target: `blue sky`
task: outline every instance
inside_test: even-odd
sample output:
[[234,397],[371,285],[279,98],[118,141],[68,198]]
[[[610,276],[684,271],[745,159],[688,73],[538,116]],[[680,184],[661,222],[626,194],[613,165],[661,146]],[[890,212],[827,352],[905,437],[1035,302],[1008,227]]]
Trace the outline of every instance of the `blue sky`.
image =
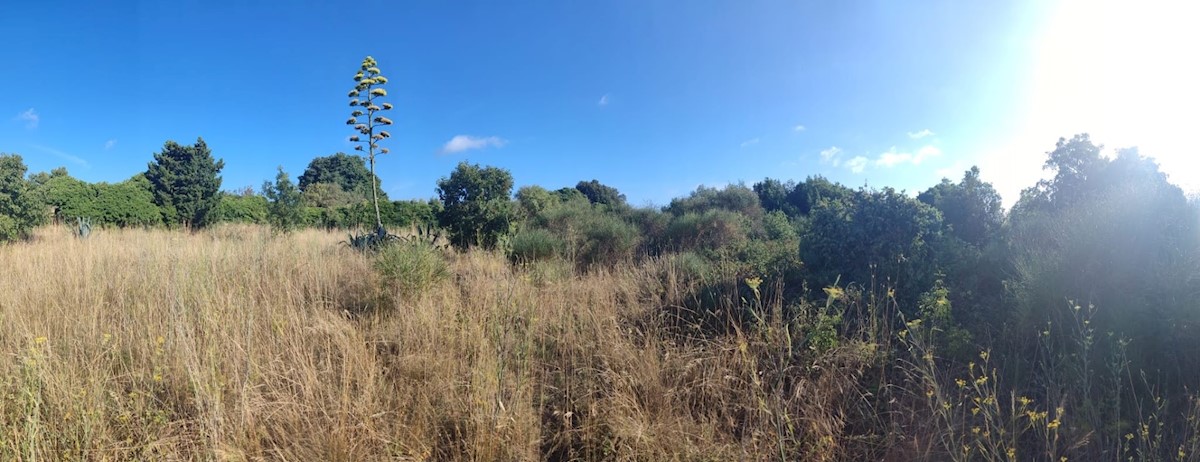
[[350,151],[347,96],[361,58],[372,54],[387,77],[394,127],[378,172],[392,198],[432,198],[436,182],[462,160],[508,168],[518,185],[567,186],[594,178],[620,189],[634,204],[663,204],[703,184],[713,186],[768,177],[799,180],[818,173],[851,186],[892,186],[915,193],[978,164],[1011,205],[1018,191],[1039,179],[1044,156],[1058,137],[1086,131],[1111,148],[1138,145],[1189,191],[1200,185],[1190,134],[1199,123],[1197,7],[1165,0],[1130,3],[1073,0],[994,2],[929,1],[799,2],[788,1],[414,2],[359,1],[340,7],[324,1],[281,2],[219,0],[156,2],[2,2],[0,25],[7,42],[0,50],[0,152],[21,153],[33,172],[63,166],[88,181],[119,181],[142,170],[167,139],[190,144],[200,135],[225,163],[224,188],[259,187],[279,165],[297,176],[313,157]]

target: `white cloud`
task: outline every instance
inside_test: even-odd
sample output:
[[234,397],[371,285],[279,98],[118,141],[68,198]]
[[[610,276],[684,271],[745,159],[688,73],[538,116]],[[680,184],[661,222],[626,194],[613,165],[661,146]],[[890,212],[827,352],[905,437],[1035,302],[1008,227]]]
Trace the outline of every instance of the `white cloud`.
[[914,139],[919,139],[934,135],[935,133],[928,129],[924,129],[916,132],[908,132],[907,134],[909,138]]
[[861,156],[857,156],[845,162],[845,166],[854,173],[862,173],[867,165],[868,163],[868,158]]
[[20,121],[24,121],[26,128],[31,130],[39,127],[40,117],[33,107],[18,114],[14,119]]
[[115,139],[110,139],[105,142],[104,147],[105,150],[111,150],[117,144],[117,140]]
[[86,168],[90,168],[88,161],[77,156],[52,148],[34,144],[35,145],[30,145],[31,147],[48,154],[58,157]]
[[936,157],[941,155],[942,151],[934,145],[925,145],[918,150],[911,162],[915,165],[919,165],[924,160],[931,157]]
[[743,142],[739,145],[743,148],[756,144],[760,142],[760,138],[752,138],[754,139],[747,140]]
[[898,152],[896,147],[894,146],[887,151],[879,155],[874,162],[874,165],[888,168],[893,167],[899,164],[908,162],[912,160],[914,156],[910,153],[904,152]]
[[827,163],[836,161],[840,154],[841,154],[842,150],[836,146],[831,146],[830,148],[820,151],[822,162]]
[[793,129],[793,131],[798,132],[802,132],[806,130],[806,127],[803,125],[796,125]]
[[873,162],[875,166],[889,168],[894,167],[901,164],[910,163],[914,165],[919,165],[928,158],[940,156],[942,153],[940,149],[933,145],[925,145],[918,149],[916,154],[898,151],[895,146],[880,154]]
[[485,137],[476,137],[468,135],[457,135],[447,142],[439,151],[443,154],[448,154],[461,152],[476,149],[481,149],[489,147],[501,147],[507,144],[507,140],[495,136]]
[[597,105],[603,107],[603,106],[607,106],[609,104],[609,100],[610,94],[605,94],[598,100]]

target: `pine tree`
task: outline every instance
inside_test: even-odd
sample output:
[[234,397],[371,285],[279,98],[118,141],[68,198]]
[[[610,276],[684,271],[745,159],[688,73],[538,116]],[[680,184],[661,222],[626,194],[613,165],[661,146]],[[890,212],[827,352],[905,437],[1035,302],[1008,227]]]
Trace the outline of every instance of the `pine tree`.
[[164,221],[169,224],[179,224],[190,229],[197,229],[209,224],[209,213],[219,205],[219,191],[221,184],[220,170],[225,166],[223,160],[214,160],[211,151],[201,137],[193,146],[185,146],[167,140],[161,152],[154,154],[154,162],[149,163],[146,177],[152,184],[156,203],[162,210]]

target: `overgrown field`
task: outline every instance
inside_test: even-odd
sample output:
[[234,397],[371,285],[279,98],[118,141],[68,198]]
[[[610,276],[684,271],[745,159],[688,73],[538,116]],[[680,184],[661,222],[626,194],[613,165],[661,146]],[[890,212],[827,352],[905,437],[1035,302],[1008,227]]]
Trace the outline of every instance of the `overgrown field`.
[[560,259],[515,266],[501,253],[400,245],[379,255],[363,255],[339,243],[346,236],[312,230],[279,236],[265,228],[224,226],[193,234],[176,231],[104,230],[83,241],[60,229],[42,229],[32,241],[0,247],[0,460],[843,460],[1054,459],[1080,453],[1194,460],[1196,443],[1193,407],[1152,409],[1133,420],[1147,426],[1116,429],[1118,447],[1094,448],[1098,434],[1072,432],[1074,415],[1087,412],[1000,384],[987,349],[967,368],[946,365],[929,347],[938,333],[899,315],[885,288],[829,287],[818,304],[783,305],[771,280],[703,281],[682,257],[666,256],[584,272]]

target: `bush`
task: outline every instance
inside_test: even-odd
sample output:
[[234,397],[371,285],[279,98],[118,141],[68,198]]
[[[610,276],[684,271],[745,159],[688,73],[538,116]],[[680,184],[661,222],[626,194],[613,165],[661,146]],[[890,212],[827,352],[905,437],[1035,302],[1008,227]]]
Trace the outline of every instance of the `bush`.
[[402,297],[412,297],[430,288],[449,277],[450,271],[445,257],[441,251],[431,246],[420,243],[398,243],[384,246],[375,257],[374,268],[380,275],[386,288],[390,288]]
[[612,266],[620,262],[633,259],[635,250],[640,242],[640,235],[637,227],[612,214],[604,213],[595,213],[584,216],[586,219],[583,224],[583,240],[578,243],[577,254],[577,261],[584,266],[598,265]]
[[566,244],[562,238],[547,230],[538,228],[533,228],[520,231],[511,239],[511,250],[509,256],[512,261],[520,263],[525,263],[550,259],[561,254],[565,250]]

